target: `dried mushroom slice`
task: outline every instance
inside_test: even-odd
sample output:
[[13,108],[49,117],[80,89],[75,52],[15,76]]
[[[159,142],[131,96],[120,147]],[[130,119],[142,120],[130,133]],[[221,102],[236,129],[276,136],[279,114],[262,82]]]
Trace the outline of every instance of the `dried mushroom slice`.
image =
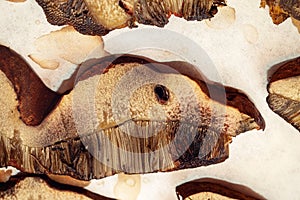
[[283,118],[297,129],[300,131],[300,57],[298,57],[278,64],[272,67],[269,71],[269,79],[268,90],[269,94],[267,98],[268,103],[270,108],[276,113]]
[[72,1],[68,0],[36,0],[38,4],[42,7],[47,18],[48,22],[54,25],[70,25],[74,27],[78,31],[85,34],[96,35],[103,35],[107,34],[109,30],[106,29],[103,25],[98,23],[94,18],[88,9],[84,0],[76,0]]
[[5,184],[0,184],[0,199],[10,200],[21,199],[41,199],[62,200],[60,199],[69,200],[77,199],[86,200],[90,200],[94,199],[101,200],[113,200],[113,199],[92,193],[82,188],[65,185],[57,183],[51,180],[45,176],[37,177],[39,176],[35,176],[27,177],[22,176],[18,177],[15,177]]
[[286,20],[287,18],[291,17],[297,20],[300,20],[300,1],[298,0],[262,0],[261,2],[261,6],[264,7],[268,4],[269,8],[270,15],[272,18],[274,24],[279,24]]
[[52,1],[48,0],[36,0],[43,9],[48,19],[49,23],[56,25],[63,25],[68,24],[74,26],[76,30],[84,34],[97,35],[105,35],[110,31],[118,28],[122,28],[127,26],[132,27],[136,27],[135,22],[162,27],[168,23],[168,18],[173,14],[179,17],[183,17],[187,20],[201,20],[213,17],[213,16],[217,11],[217,6],[221,5],[225,5],[225,0],[199,0],[195,1],[189,0],[168,0],[164,1],[156,0],[80,0],[56,0]]
[[298,20],[300,20],[300,1],[298,0],[280,0],[280,5],[282,6],[283,10],[285,10],[288,14],[289,12],[289,15]]
[[262,200],[267,199],[262,196],[258,194],[251,189],[245,186],[227,182],[227,181],[220,180],[209,178],[204,178],[188,182],[176,187],[176,191],[179,199],[188,200],[214,199],[231,200],[235,199],[252,200]]
[[106,29],[110,30],[126,26],[131,17],[125,11],[119,4],[119,0],[85,0],[85,2],[89,10],[94,18],[97,22],[99,24],[103,25]]
[[[178,61],[161,63],[145,58],[132,55],[112,55],[99,59],[89,60],[82,65],[69,82],[74,82],[74,88],[68,93],[62,96],[58,95],[59,102],[38,126],[28,126],[19,118],[23,111],[18,112],[17,105],[23,102],[15,100],[19,90],[23,90],[30,84],[44,86],[35,74],[35,81],[17,85],[15,79],[30,79],[22,73],[7,79],[11,72],[17,71],[20,66],[30,67],[14,52],[8,48],[1,46],[1,61],[0,69],[5,69],[0,74],[0,89],[2,93],[0,97],[1,108],[0,127],[0,166],[14,166],[24,172],[39,174],[67,175],[80,180],[97,179],[123,172],[131,174],[149,173],[159,171],[170,171],[213,164],[224,161],[229,156],[229,145],[231,138],[245,131],[264,128],[264,121],[258,110],[245,94],[238,90],[208,80],[193,65]],[[26,109],[31,110],[36,98],[44,103],[52,93],[37,93],[33,90],[32,98],[26,98]],[[44,111],[44,107],[32,111],[39,113]],[[21,98],[28,94],[23,92]],[[53,102],[48,102],[52,106],[57,99]]]
[[[40,79],[35,73],[28,65],[18,54],[11,50],[3,46],[0,46],[0,70],[5,74],[7,78],[11,83],[13,87],[16,94],[15,100],[16,98],[18,101],[17,108],[20,112],[20,118],[28,125],[36,125],[40,124],[43,119],[47,116],[56,105],[60,99],[60,95],[52,91],[44,85]],[[10,104],[14,103],[12,98],[9,103]],[[18,66],[13,68],[12,66]],[[3,80],[0,81],[3,82]]]

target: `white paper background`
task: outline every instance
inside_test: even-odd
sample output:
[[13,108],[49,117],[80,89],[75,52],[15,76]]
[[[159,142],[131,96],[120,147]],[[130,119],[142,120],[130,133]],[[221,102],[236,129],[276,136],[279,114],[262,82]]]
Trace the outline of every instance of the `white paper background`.
[[[235,8],[236,14],[236,19],[233,25],[226,29],[220,30],[209,28],[205,22],[187,22],[181,19],[172,17],[169,24],[164,28],[176,32],[190,39],[206,51],[213,62],[223,83],[241,89],[249,95],[261,112],[266,122],[266,131],[254,131],[243,134],[234,139],[230,147],[230,158],[223,163],[207,167],[168,173],[155,173],[142,176],[142,188],[138,199],[175,199],[175,187],[183,182],[203,177],[212,177],[246,185],[268,199],[300,199],[300,189],[299,185],[300,179],[300,133],[269,109],[265,100],[267,93],[266,89],[267,79],[267,70],[275,63],[300,55],[300,35],[289,19],[277,27],[272,23],[267,9],[259,8],[259,0],[240,1],[236,0],[229,0],[228,5]],[[49,33],[51,31],[61,28],[49,25],[46,20],[41,8],[32,0],[28,0],[24,3],[12,3],[1,0],[0,5],[1,16],[0,21],[0,43],[10,47],[22,55],[28,61],[49,87],[53,89],[57,88],[62,80],[70,75],[74,69],[66,68],[60,68],[54,71],[41,69],[27,57],[34,49],[33,43],[38,36]],[[114,196],[114,185],[118,178],[114,176],[101,180],[96,180],[87,188],[103,195]],[[131,30],[127,29],[117,30],[104,37],[106,50],[113,53],[119,48],[108,43],[121,34]],[[245,25],[253,27],[257,30],[258,40],[253,44],[249,43],[245,38],[243,31]],[[211,79],[215,78],[214,74],[208,75]],[[148,55],[155,57],[155,53]],[[140,28],[147,27],[141,25]]]

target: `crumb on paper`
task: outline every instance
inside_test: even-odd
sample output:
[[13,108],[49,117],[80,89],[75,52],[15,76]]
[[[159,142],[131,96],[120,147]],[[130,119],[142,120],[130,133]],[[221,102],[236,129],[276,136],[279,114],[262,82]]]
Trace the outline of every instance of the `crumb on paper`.
[[250,24],[243,24],[242,27],[242,31],[246,41],[250,44],[254,44],[257,43],[257,42],[259,38],[259,34],[255,26],[254,26]]

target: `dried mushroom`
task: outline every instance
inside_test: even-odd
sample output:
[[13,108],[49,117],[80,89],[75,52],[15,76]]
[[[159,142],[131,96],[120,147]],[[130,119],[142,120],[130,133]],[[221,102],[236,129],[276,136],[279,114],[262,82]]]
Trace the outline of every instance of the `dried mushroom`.
[[268,90],[269,94],[267,98],[268,103],[270,108],[276,113],[283,118],[297,129],[300,131],[300,57],[298,57],[278,64],[272,67],[269,71],[269,79]]
[[5,184],[0,185],[0,199],[11,200],[19,199],[23,200],[26,199],[28,200],[41,199],[62,200],[60,199],[69,200],[79,199],[82,200],[90,200],[94,199],[101,200],[113,200],[113,199],[92,193],[87,191],[82,188],[59,184],[49,179],[48,177],[44,176],[39,177],[35,176],[27,177],[21,176],[16,177],[12,177],[10,181]]
[[72,65],[76,66],[89,58],[102,57],[107,54],[104,50],[104,46],[102,38],[98,36],[83,35],[78,32],[71,26],[66,26],[61,29],[42,36],[37,39],[34,44],[36,48],[35,52],[29,55],[30,58],[41,67],[45,69],[51,69],[53,70],[59,67],[64,66],[72,67]]
[[262,0],[261,2],[261,6],[264,7],[268,4],[269,8],[270,15],[272,18],[274,24],[279,24],[286,20],[289,17],[291,17],[297,20],[300,20],[300,1],[298,0]]
[[176,187],[176,191],[178,195],[181,199],[188,200],[193,200],[214,199],[231,200],[235,199],[252,200],[261,200],[266,199],[249,188],[242,185],[235,184],[220,180],[208,178],[201,179],[188,182]]
[[82,64],[70,81],[74,80],[74,88],[64,95],[58,94],[47,89],[37,76],[18,54],[6,47],[0,46],[0,89],[2,93],[0,100],[2,110],[0,120],[0,166],[13,166],[28,173],[69,176],[79,180],[97,179],[123,172],[130,174],[177,170],[209,165],[224,161],[229,155],[229,145],[231,138],[245,131],[264,128],[264,120],[255,106],[244,93],[236,89],[207,80],[193,65],[178,61],[161,63],[145,58],[132,55],[113,55],[98,59],[90,60]]
[[168,18],[173,14],[179,17],[182,17],[187,20],[201,20],[211,18],[217,11],[217,6],[221,5],[225,5],[225,0],[199,0],[195,1],[189,0],[169,0],[165,1],[155,0],[136,0],[72,0],[36,0],[43,9],[49,22],[54,25],[64,25],[66,24],[74,26],[75,29],[84,34],[97,35],[104,35],[112,30],[128,26],[131,27],[136,27],[135,22],[163,27],[168,23]]

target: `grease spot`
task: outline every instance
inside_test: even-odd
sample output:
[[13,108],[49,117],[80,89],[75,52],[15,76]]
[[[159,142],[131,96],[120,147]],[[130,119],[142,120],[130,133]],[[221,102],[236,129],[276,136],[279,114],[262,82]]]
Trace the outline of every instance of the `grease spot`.
[[259,37],[258,31],[257,30],[253,25],[249,24],[245,24],[243,25],[242,26],[242,30],[244,37],[248,43],[253,44],[254,44],[258,41]]
[[144,177],[143,179],[143,183],[147,183],[146,184],[150,182],[150,180],[148,178]]
[[42,81],[47,85],[51,85],[51,83],[50,79],[46,78],[43,78]]
[[54,70],[58,68],[60,64],[58,61],[49,59],[46,59],[42,56],[44,55],[38,54],[33,54],[29,55],[29,57],[30,58],[41,67],[41,68],[46,69]]
[[[36,48],[36,52],[32,53],[29,57],[42,68],[47,69],[54,70],[61,66],[67,67],[81,64],[84,61],[90,58],[97,58],[105,56],[107,54],[104,50],[103,38],[96,36],[83,35],[77,32],[72,26],[67,26],[61,29],[42,36],[37,39],[34,44]],[[38,23],[37,21],[34,23]]]
[[208,27],[216,29],[224,29],[228,28],[234,23],[236,18],[235,14],[235,10],[234,8],[227,6],[223,6],[225,7],[220,7],[218,8],[218,12],[214,17],[210,19],[205,21],[208,26]]
[[37,25],[41,24],[41,21],[39,20],[35,20],[35,24]]
[[114,193],[118,200],[119,199],[133,200],[137,199],[141,189],[141,176],[139,175],[133,175],[119,174],[118,177],[118,181],[114,188]]
[[127,178],[126,183],[128,186],[133,187],[134,187],[136,183],[134,179],[130,178]]
[[97,186],[102,187],[105,185],[104,181],[101,180],[97,182]]

